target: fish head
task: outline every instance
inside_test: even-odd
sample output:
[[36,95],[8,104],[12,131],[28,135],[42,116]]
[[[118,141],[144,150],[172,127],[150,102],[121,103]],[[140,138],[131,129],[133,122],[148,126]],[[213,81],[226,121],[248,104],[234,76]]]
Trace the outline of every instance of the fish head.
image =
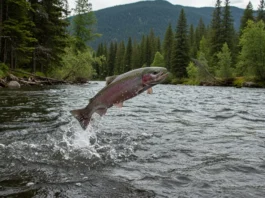
[[151,86],[162,83],[166,78],[168,76],[168,72],[166,68],[162,67],[145,67],[142,73],[142,83],[146,86]]

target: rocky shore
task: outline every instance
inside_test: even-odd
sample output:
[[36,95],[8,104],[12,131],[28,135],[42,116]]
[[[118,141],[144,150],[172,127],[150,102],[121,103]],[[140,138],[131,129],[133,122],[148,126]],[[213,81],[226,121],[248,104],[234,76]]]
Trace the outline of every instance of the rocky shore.
[[[15,71],[17,72],[10,73],[4,78],[0,79],[0,88],[19,88],[25,86],[40,86],[49,85],[62,84],[71,83],[63,80],[60,80],[47,77],[40,76],[33,74],[21,71]],[[16,74],[18,73],[24,77],[18,77]]]

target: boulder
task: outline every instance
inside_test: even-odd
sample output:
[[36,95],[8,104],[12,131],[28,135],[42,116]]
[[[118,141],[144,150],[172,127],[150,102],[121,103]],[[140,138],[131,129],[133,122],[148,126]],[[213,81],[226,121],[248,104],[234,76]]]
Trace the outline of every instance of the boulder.
[[0,79],[0,87],[6,87],[6,81],[4,79]]
[[18,81],[18,78],[12,74],[9,74],[8,76],[8,80],[13,81]]
[[8,88],[20,88],[20,84],[16,81],[10,81],[7,85]]

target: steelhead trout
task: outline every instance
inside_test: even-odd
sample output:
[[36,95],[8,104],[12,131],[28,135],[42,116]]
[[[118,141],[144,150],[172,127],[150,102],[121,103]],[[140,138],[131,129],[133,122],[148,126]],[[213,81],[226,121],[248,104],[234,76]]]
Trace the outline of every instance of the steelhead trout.
[[114,105],[119,107],[123,107],[123,102],[136,96],[149,89],[155,85],[160,83],[167,77],[168,73],[166,68],[160,67],[146,67],[144,68],[136,69],[120,75],[111,77],[106,79],[107,82],[105,87],[97,93],[94,97],[89,100],[89,104],[83,109],[72,110],[71,113],[80,123],[80,124],[85,131],[89,123],[92,116],[95,112],[102,116],[106,113],[108,108],[112,107]]

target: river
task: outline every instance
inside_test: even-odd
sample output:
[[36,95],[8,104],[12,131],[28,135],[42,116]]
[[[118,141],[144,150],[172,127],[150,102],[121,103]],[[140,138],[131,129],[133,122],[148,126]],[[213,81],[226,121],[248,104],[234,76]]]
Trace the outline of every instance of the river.
[[179,86],[171,85],[158,85],[154,87],[154,94],[150,95],[145,93],[125,102],[122,109],[114,107],[110,108],[105,116],[101,117],[94,113],[92,124],[84,132],[78,123],[68,111],[85,106],[92,97],[104,86],[104,82],[92,82],[85,85],[68,85],[26,88],[16,90],[0,89],[0,197],[150,197],[234,197],[265,197],[265,89],[257,89],[222,87]]

